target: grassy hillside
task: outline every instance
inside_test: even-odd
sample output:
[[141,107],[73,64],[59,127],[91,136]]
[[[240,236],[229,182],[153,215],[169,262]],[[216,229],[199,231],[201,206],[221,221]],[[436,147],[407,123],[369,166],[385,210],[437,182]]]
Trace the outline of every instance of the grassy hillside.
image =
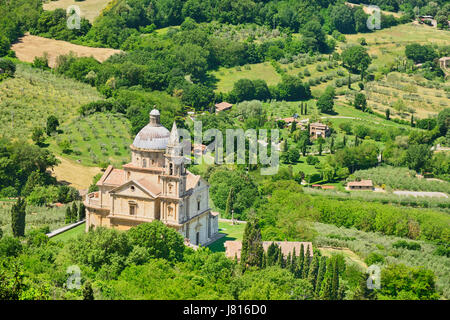
[[117,166],[129,162],[130,156],[129,146],[132,142],[132,138],[130,134],[129,121],[123,116],[119,114],[103,113],[97,113],[86,117],[76,118],[69,122],[64,123],[61,127],[62,133],[55,136],[50,139],[50,149],[59,154],[63,152],[63,144],[69,142],[69,151],[64,156],[70,159],[79,161],[84,165],[105,166],[112,164]]
[[37,126],[45,127],[48,115],[55,115],[61,124],[72,120],[76,118],[78,108],[83,104],[98,100],[102,98],[95,88],[85,84],[58,76],[48,71],[42,71],[23,64],[18,64],[15,78],[8,79],[4,81],[0,82],[0,135],[9,138],[16,139],[19,137],[24,138],[30,138],[32,129]]

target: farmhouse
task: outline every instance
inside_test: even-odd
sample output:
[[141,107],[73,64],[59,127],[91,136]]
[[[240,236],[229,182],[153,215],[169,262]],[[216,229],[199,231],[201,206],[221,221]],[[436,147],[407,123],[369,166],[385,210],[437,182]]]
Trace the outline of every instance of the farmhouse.
[[320,136],[324,138],[330,135],[330,130],[328,126],[324,124],[316,122],[317,123],[311,123],[310,126],[310,135],[312,139],[315,139],[319,137]]
[[[309,257],[313,257],[313,250],[311,242],[302,242],[280,241],[263,241],[262,243],[264,251],[266,251],[272,243],[276,244],[280,247],[282,252],[284,256],[288,256],[288,254],[293,252],[294,248],[297,256],[299,255],[303,244],[305,255],[309,255]],[[226,250],[226,256],[231,259],[237,258],[239,261],[241,255],[242,245],[242,241],[225,241],[224,246]]]
[[222,103],[215,104],[216,112],[217,113],[223,111],[228,110],[232,108],[232,104],[231,104],[227,102],[220,102]]
[[174,121],[171,133],[160,124],[160,112],[155,109],[150,112],[150,122],[136,136],[131,146],[131,162],[123,165],[123,169],[117,169],[109,166],[97,184],[99,191],[87,195],[84,202],[87,209],[86,232],[92,227],[102,226],[122,230],[126,230],[141,223],[158,220],[175,229],[184,236],[187,243],[199,245],[209,242],[218,234],[218,217],[212,214],[209,205],[209,184],[199,176],[191,173],[185,168],[185,158],[181,155],[181,145],[177,128]]
[[372,180],[362,180],[360,181],[356,181],[348,182],[347,185],[347,189],[350,190],[373,190],[373,185]]

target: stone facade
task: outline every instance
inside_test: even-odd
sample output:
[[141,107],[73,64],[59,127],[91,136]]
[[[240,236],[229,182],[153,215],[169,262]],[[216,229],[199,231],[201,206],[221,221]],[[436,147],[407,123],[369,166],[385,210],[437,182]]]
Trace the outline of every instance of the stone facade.
[[141,223],[160,220],[168,226],[174,228],[185,237],[186,242],[196,245],[201,245],[208,242],[218,235],[218,216],[211,213],[209,206],[209,184],[199,176],[193,174],[186,170],[184,158],[181,154],[181,147],[177,128],[174,122],[171,133],[159,123],[159,113],[156,109],[150,113],[150,123],[139,132],[131,146],[131,162],[118,169],[109,166],[98,183],[99,191],[88,194],[85,200],[87,221],[86,226],[86,232],[92,227],[101,226],[126,230]]

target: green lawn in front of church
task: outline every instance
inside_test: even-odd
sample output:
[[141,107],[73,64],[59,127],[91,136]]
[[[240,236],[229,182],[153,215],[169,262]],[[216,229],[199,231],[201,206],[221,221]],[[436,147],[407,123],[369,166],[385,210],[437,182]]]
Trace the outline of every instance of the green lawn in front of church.
[[232,225],[230,222],[224,222],[220,221],[219,224],[219,232],[227,235],[216,241],[207,247],[214,252],[225,252],[224,245],[225,241],[238,240],[242,240],[245,227],[244,223]]

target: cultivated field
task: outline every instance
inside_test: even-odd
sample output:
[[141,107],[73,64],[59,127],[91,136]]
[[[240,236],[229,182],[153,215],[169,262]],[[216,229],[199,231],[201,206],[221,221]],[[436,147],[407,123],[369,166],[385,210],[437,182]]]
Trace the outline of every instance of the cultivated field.
[[263,62],[265,63],[260,63],[251,65],[247,65],[242,67],[224,68],[222,67],[217,71],[212,72],[212,75],[218,79],[216,92],[228,92],[232,90],[234,83],[241,79],[249,79],[254,80],[261,79],[266,81],[268,85],[275,85],[281,81],[281,76],[277,73],[272,65],[268,62]]
[[348,44],[341,44],[341,49],[349,44],[358,43],[358,39],[365,38],[367,43],[368,52],[372,56],[373,60],[372,66],[378,67],[383,66],[389,63],[395,63],[397,57],[404,56],[404,52],[406,44],[418,43],[423,44],[430,43],[428,44],[448,45],[449,39],[448,31],[440,30],[424,25],[418,25],[411,23],[409,23],[380,30],[370,33],[361,33],[349,35],[345,35]]
[[68,184],[80,190],[84,190],[88,189],[92,181],[93,177],[97,174],[101,172],[100,168],[96,167],[92,167],[84,166],[76,161],[70,160],[66,158],[58,157],[61,162],[59,165],[53,168],[52,175],[56,177],[59,182]]
[[53,68],[56,64],[57,56],[69,54],[71,51],[80,57],[93,57],[98,61],[102,62],[109,58],[110,56],[121,52],[120,50],[105,48],[94,48],[73,44],[69,42],[30,35],[28,34],[18,40],[11,48],[15,52],[18,59],[27,62],[33,62],[35,57],[42,57],[46,53],[48,54],[49,66]]
[[74,5],[79,6],[81,10],[81,16],[87,19],[92,23],[96,17],[100,15],[101,12],[107,5],[112,0],[85,0],[81,2],[73,0],[58,0],[56,1],[48,0],[43,5],[44,10],[53,10],[61,8],[66,10],[69,6]]
[[[61,147],[64,141],[69,143],[71,149],[64,156],[83,165],[95,166],[112,164],[116,166],[129,162],[130,158],[130,151],[129,147],[132,142],[132,138],[129,130],[129,122],[123,115],[108,113],[98,113],[84,117],[76,118],[69,122],[64,123],[61,127],[62,133],[51,138],[49,149],[60,155],[63,151]],[[94,175],[95,170],[88,174],[90,177]],[[85,182],[90,183],[92,179],[89,179]]]
[[18,64],[15,77],[0,82],[0,136],[13,139],[22,138],[27,139],[31,139],[31,132],[34,127],[46,127],[46,120],[49,115],[54,115],[58,118],[60,123],[63,123],[77,117],[79,107],[84,104],[102,99],[102,98],[95,88],[83,83],[56,75],[48,71],[44,71],[22,64]]

